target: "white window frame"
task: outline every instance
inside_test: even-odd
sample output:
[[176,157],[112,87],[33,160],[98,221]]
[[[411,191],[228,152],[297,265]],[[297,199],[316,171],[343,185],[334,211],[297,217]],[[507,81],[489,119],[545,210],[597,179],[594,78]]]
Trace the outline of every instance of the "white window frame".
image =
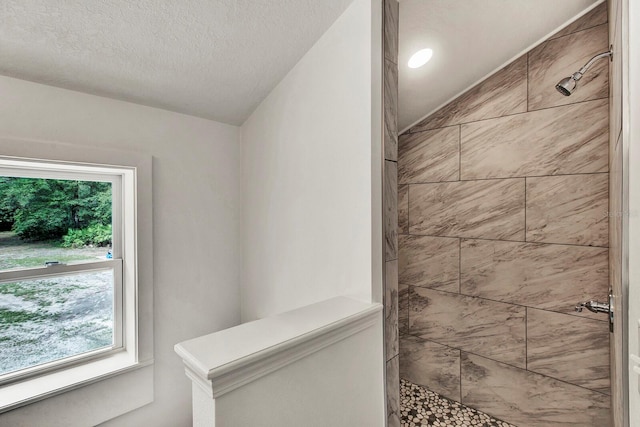
[[[0,281],[5,282],[34,277],[63,275],[77,272],[113,269],[115,278],[121,278],[121,283],[115,283],[114,303],[121,319],[114,324],[115,345],[107,351],[99,350],[54,362],[7,376],[0,381],[0,413],[85,386],[152,365],[152,306],[151,257],[146,254],[142,267],[144,279],[142,289],[139,282],[138,237],[138,221],[144,220],[142,246],[151,251],[151,205],[140,206],[138,182],[143,181],[144,191],[151,191],[151,160],[148,156],[134,155],[90,149],[79,152],[69,146],[61,147],[47,144],[46,149],[41,151],[48,153],[39,158],[8,156],[0,155],[0,175],[9,177],[12,172],[16,176],[62,179],[69,178],[94,181],[106,180],[116,184],[112,186],[114,203],[113,218],[114,259],[26,269],[6,270],[0,273]],[[14,148],[13,152],[29,151],[15,141],[0,141]],[[96,163],[98,160],[129,159],[123,164]],[[46,147],[40,142],[29,142],[29,148]],[[152,384],[144,384],[145,390],[152,390]],[[141,292],[145,301],[140,301]],[[145,314],[140,317],[141,308]]]

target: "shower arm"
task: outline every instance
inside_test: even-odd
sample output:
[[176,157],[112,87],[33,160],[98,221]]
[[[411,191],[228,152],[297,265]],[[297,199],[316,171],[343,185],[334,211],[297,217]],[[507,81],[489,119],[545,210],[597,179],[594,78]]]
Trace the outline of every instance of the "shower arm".
[[572,78],[576,81],[578,81],[583,75],[598,59],[606,57],[611,57],[613,53],[612,50],[610,50],[605,52],[598,54],[593,57],[582,67],[577,72],[573,74]]

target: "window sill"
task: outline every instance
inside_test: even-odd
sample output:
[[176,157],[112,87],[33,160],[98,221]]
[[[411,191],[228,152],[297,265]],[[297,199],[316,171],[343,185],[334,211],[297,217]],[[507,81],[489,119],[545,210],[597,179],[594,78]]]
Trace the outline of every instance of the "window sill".
[[137,363],[131,353],[123,351],[101,359],[44,375],[5,386],[0,389],[0,413],[6,412],[83,386],[154,364],[152,360]]

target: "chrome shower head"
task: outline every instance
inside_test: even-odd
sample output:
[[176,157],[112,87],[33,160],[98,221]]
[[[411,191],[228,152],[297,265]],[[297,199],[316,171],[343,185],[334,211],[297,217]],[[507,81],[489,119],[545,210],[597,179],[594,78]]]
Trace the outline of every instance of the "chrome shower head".
[[577,80],[572,76],[563,79],[556,85],[556,89],[564,96],[570,96],[577,86]]
[[611,50],[598,54],[593,57],[578,71],[571,76],[563,79],[555,86],[560,93],[565,96],[570,96],[576,88],[578,80],[580,80],[584,74],[592,65],[595,61],[601,58],[606,57],[611,57],[613,52]]

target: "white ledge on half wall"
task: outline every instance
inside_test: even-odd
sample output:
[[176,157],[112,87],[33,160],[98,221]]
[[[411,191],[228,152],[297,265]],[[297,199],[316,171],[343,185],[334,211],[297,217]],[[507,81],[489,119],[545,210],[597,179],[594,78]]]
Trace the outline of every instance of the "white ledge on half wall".
[[210,397],[214,399],[282,368],[292,363],[368,328],[375,324],[383,307],[377,303],[367,303],[346,297],[337,297],[271,317],[258,320],[183,342],[175,346],[176,353],[181,356],[185,365],[187,376],[203,391]]

